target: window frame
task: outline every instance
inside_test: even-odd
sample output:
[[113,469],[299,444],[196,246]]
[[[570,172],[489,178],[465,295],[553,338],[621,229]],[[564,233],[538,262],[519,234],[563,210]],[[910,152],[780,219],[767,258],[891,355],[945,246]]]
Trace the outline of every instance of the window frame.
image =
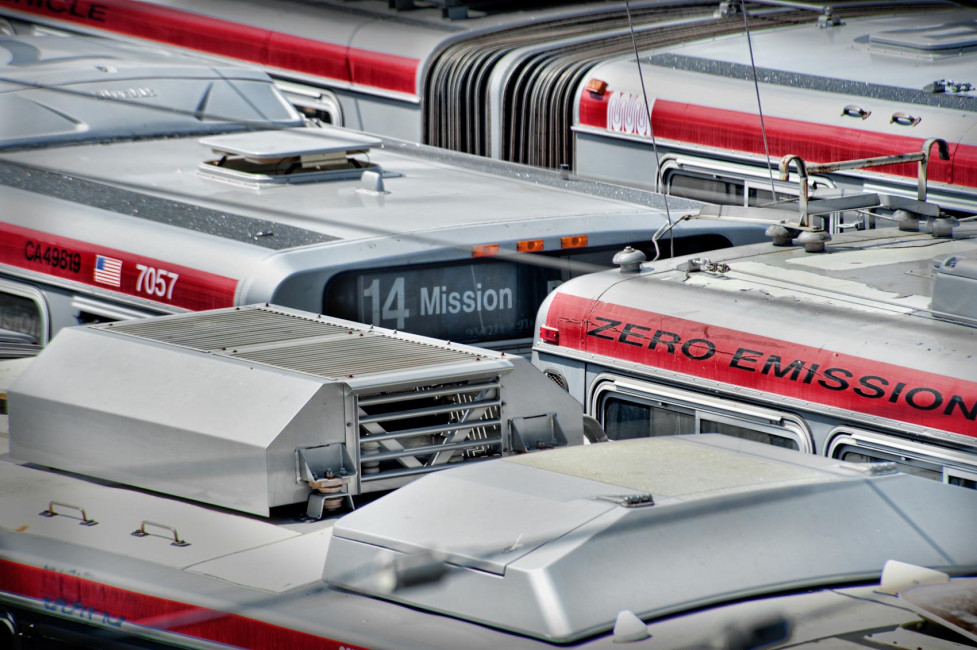
[[[840,454],[847,448],[856,449],[865,455],[872,455],[863,452],[875,452],[882,455],[878,462],[893,462],[898,467],[906,466],[927,469],[940,477],[941,482],[948,483],[951,476],[971,480],[977,480],[977,450],[972,454],[927,443],[907,440],[893,436],[842,425],[830,430],[825,449],[825,456],[842,461]],[[916,461],[916,463],[902,461],[898,458]],[[933,469],[927,468],[923,465],[932,465]]]
[[0,278],[0,292],[10,295],[31,300],[37,305],[41,331],[39,340],[37,342],[39,346],[46,346],[50,340],[51,322],[51,311],[44,292],[34,286],[13,281],[6,278]]
[[814,453],[815,447],[810,429],[802,417],[792,413],[746,403],[724,397],[705,395],[692,391],[602,372],[592,383],[588,409],[606,430],[604,405],[609,396],[617,395],[618,399],[693,415],[695,430],[687,433],[701,434],[703,419],[716,421],[791,440],[797,445],[797,450],[803,453]]

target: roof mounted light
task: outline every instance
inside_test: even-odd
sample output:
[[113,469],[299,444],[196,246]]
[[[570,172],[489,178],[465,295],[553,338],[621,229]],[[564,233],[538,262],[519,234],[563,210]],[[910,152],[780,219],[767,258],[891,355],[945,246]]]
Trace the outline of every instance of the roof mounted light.
[[596,78],[591,78],[588,82],[585,88],[591,95],[600,97],[604,95],[608,86],[607,82]]
[[539,336],[541,341],[553,345],[559,345],[559,329],[544,325],[539,327]]

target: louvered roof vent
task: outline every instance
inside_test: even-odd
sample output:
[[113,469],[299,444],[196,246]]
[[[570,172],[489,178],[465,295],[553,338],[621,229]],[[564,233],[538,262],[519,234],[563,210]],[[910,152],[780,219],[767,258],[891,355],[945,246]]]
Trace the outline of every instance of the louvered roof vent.
[[366,170],[381,171],[378,165],[369,162],[367,155],[370,149],[382,145],[378,138],[337,128],[304,127],[294,129],[240,133],[201,138],[200,143],[211,148],[218,158],[201,162],[198,173],[225,181],[252,186],[271,184],[314,182],[329,180],[359,179]]

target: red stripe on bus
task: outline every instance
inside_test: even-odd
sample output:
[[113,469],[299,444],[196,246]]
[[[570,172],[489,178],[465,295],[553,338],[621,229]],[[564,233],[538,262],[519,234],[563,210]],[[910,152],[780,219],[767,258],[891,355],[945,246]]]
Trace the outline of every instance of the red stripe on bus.
[[559,345],[569,348],[685,375],[692,379],[704,379],[954,433],[977,438],[977,383],[878,361],[666,315],[559,293],[553,300],[546,316],[546,326],[559,329]]
[[[209,641],[247,648],[337,650],[344,648],[360,650],[360,647],[246,617],[123,589],[49,568],[41,568],[0,559],[0,587],[5,592],[41,601],[44,610],[59,618],[67,617],[78,622],[92,622],[111,630],[116,627],[123,634],[123,623],[160,629]],[[167,620],[177,624],[168,627]]]
[[237,287],[237,280],[171,263],[57,235],[6,224],[0,224],[0,263],[92,286],[194,311],[233,306]]
[[[771,156],[778,159],[787,154],[798,155],[806,161],[820,163],[908,153],[920,151],[925,139],[827,125],[765,115],[764,122]],[[763,132],[758,115],[750,113],[657,99],[652,106],[652,129],[655,137],[706,146],[764,155]],[[932,150],[927,172],[929,180],[977,188],[977,146],[949,143],[950,161],[940,160]],[[608,107],[613,93],[598,95],[583,90],[579,104],[580,124],[613,132],[608,120]],[[872,170],[878,172],[913,178],[918,174],[918,163],[906,163]],[[625,128],[622,132],[635,134]]]
[[354,48],[341,44],[325,42],[135,0],[5,0],[4,4],[18,10],[58,20],[241,60],[281,69],[295,71],[342,82],[416,95],[418,59]]

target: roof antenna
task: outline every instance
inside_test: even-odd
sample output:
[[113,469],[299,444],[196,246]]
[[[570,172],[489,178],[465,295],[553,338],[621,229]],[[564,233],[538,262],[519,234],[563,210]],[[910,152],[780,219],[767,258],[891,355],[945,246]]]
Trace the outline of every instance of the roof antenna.
[[763,115],[755,63],[751,37],[748,20],[748,14],[745,4],[745,0],[740,0],[740,8],[743,14],[745,30],[749,51],[754,84],[761,127],[762,136],[772,193],[772,201],[776,204],[777,198],[769,150]]
[[[639,54],[634,31],[631,14],[629,0],[625,0],[625,4],[628,20],[628,24],[637,65],[638,73],[643,96],[644,106],[648,121],[649,129],[652,141],[656,164],[656,170],[660,170],[660,160],[653,128],[649,104],[646,89],[640,64]],[[670,244],[670,257],[674,257],[674,237],[672,234],[672,229],[673,225],[668,204],[668,194],[662,191],[668,225],[668,229]],[[656,238],[656,254],[655,259],[650,261],[656,261],[661,253],[658,249]]]

